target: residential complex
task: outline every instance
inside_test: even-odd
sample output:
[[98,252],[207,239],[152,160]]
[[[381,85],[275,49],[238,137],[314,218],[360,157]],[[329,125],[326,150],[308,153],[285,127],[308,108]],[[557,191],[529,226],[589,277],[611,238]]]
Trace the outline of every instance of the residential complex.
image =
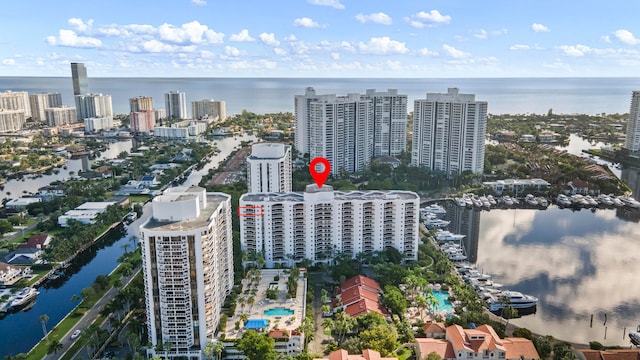
[[367,89],[364,98],[372,100],[373,112],[373,132],[374,136],[373,153],[373,157],[386,156],[397,156],[406,150],[407,120],[407,103],[408,99],[407,95],[399,95],[397,89],[390,89],[385,92],[376,92],[375,89]]
[[431,352],[435,352],[444,360],[464,360],[485,359],[508,360],[536,360],[540,358],[532,341],[524,338],[513,337],[501,339],[490,325],[482,325],[474,329],[464,329],[458,325],[452,325],[446,328],[445,335],[445,339],[421,338],[416,339],[415,355],[417,359],[425,359]]
[[330,263],[337,253],[348,254],[354,257],[357,253],[381,251],[389,247],[395,248],[409,260],[417,260],[419,208],[420,197],[415,193],[407,191],[334,191],[331,186],[325,185],[320,188],[315,185],[308,185],[305,192],[271,193],[249,193],[241,196],[239,212],[240,216],[241,247],[243,251],[259,253],[263,254],[267,267],[274,267],[276,263],[291,265],[306,258],[315,263]]
[[171,349],[163,356],[172,358],[185,357],[199,359],[206,345],[215,337],[219,322],[222,305],[233,286],[233,269],[231,207],[231,196],[220,193],[208,193],[202,188],[193,186],[188,188],[184,187],[169,188],[152,200],[152,217],[140,226],[144,282],[149,342],[148,352],[150,357],[155,355],[156,346],[171,343]]
[[153,110],[153,99],[150,97],[139,96],[139,97],[130,98],[129,100],[130,104],[130,112],[138,112],[148,110]]
[[165,103],[166,117],[169,119],[187,119],[186,100],[186,95],[184,92],[176,91],[170,91],[169,93],[165,93]]
[[247,174],[248,190],[252,193],[275,192],[290,192],[292,189],[292,169],[291,146],[277,143],[258,143],[252,145],[252,150],[251,154],[247,159]]
[[457,88],[449,88],[447,94],[437,93],[428,93],[425,99],[415,100],[413,118],[412,161],[412,165],[426,167],[435,171],[441,171],[450,176],[460,174],[465,171],[470,171],[474,173],[482,173],[484,169],[484,146],[487,118],[487,102],[475,100],[475,94],[460,94]]
[[205,132],[207,127],[207,123],[200,121],[184,121],[179,123],[175,123],[170,126],[156,126],[153,131],[154,131],[154,137],[163,137],[168,138],[181,139],[186,140],[194,138],[199,135]]
[[74,96],[78,121],[81,121],[87,118],[104,117],[112,117],[113,115],[112,99],[111,95],[97,94],[86,94],[82,95],[78,95]]
[[89,93],[88,81],[86,68],[83,63],[70,63],[71,67],[73,87],[74,96],[77,95],[81,95]]
[[45,109],[45,119],[48,126],[57,126],[69,124],[77,122],[77,115],[76,108],[74,107],[60,106],[62,107],[51,107]]
[[26,122],[25,114],[23,110],[12,110],[0,109],[0,133],[17,131],[22,129]]
[[114,127],[113,118],[110,116],[103,116],[99,117],[95,117],[85,118],[84,121],[85,129],[85,133],[96,133],[101,131],[110,129]]
[[151,132],[154,128],[156,124],[156,112],[153,110],[138,110],[140,111],[130,112],[130,128],[133,133],[147,133]]
[[640,91],[633,91],[632,94],[629,116],[627,123],[627,130],[624,148],[634,153],[638,153],[640,150]]
[[192,102],[192,118],[197,119],[207,119],[210,121],[221,121],[226,119],[226,102],[212,99],[205,99],[201,100]]
[[46,121],[46,115],[45,110],[48,108],[53,108],[62,106],[62,97],[60,93],[40,93],[38,94],[30,94],[29,97],[30,107],[33,120],[38,121]]

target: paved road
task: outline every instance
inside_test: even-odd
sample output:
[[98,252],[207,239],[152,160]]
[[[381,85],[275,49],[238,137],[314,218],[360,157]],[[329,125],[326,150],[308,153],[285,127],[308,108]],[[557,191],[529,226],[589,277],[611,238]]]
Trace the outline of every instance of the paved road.
[[324,287],[325,281],[323,274],[318,272],[308,274],[313,278],[314,288],[314,300],[312,305],[314,316],[314,338],[308,345],[308,353],[313,354],[323,354],[326,345],[322,344],[324,340],[332,340],[332,336],[328,335],[325,335],[322,325],[324,319],[322,315],[321,290]]

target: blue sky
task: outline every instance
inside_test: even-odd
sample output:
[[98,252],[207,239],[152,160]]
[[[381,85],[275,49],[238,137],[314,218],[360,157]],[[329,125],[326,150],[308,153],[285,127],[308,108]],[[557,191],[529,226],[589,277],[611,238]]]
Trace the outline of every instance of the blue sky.
[[436,1],[370,0],[155,0],[64,1],[23,0],[4,2],[0,19],[0,76],[69,76],[69,62],[85,62],[90,76],[145,77],[561,77],[640,76],[640,2],[624,0],[599,1],[449,0]]

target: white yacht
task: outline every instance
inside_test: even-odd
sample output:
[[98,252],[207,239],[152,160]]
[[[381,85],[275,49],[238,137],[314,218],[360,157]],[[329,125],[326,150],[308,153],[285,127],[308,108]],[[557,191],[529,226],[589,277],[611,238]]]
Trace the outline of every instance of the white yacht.
[[474,203],[473,202],[472,197],[467,194],[465,194],[464,193],[463,198],[467,207],[473,207]]
[[618,197],[626,206],[634,208],[640,208],[640,201],[638,201],[629,195],[625,195]]
[[454,262],[463,261],[467,260],[467,256],[466,256],[461,252],[456,252],[458,253],[449,254],[449,259]]
[[487,195],[487,199],[489,202],[491,206],[495,206],[497,203],[497,202],[493,196],[491,195]]
[[556,200],[556,202],[559,206],[563,206],[567,207],[572,205],[572,202],[570,198],[563,194],[559,194]]
[[435,234],[435,238],[440,241],[460,241],[465,238],[465,235],[459,234],[454,234],[449,231],[444,230],[440,230]]
[[466,207],[467,204],[466,203],[465,199],[462,197],[455,197],[454,199],[457,205],[461,207]]
[[11,304],[12,307],[15,308],[23,306],[27,304],[36,297],[40,292],[34,288],[30,287],[26,287],[21,290],[12,301]]
[[579,194],[576,194],[571,196],[572,205],[576,206],[587,207],[589,206],[589,204],[587,200],[585,200],[584,196]]
[[589,195],[587,195],[583,198],[588,202],[589,206],[597,206],[598,204],[598,202]]
[[624,202],[614,195],[613,194],[609,194],[609,197],[613,203],[613,205],[617,207],[621,207],[625,205]]
[[527,194],[525,198],[525,201],[528,205],[533,206],[538,206],[538,202],[535,197],[531,194]]
[[537,305],[538,299],[534,296],[522,294],[521,292],[515,291],[503,291],[500,293],[495,295],[486,301],[488,305],[491,312],[499,311],[508,306],[510,306],[516,309],[524,309],[531,308]]
[[482,203],[482,207],[488,209],[490,209],[491,205],[487,197],[483,196],[482,196],[479,198]]
[[537,197],[536,199],[538,203],[539,206],[543,208],[547,208],[549,205],[549,203],[547,199],[543,197]]
[[441,206],[437,204],[432,204],[428,206],[421,209],[421,211],[423,211],[427,213],[432,213],[438,215],[442,215],[446,214],[446,210]]
[[512,199],[509,195],[504,195],[502,199],[505,206],[513,206],[514,204],[513,200]]
[[610,206],[614,205],[614,203],[610,196],[605,194],[599,194],[597,198],[598,203],[605,206]]
[[474,195],[471,199],[474,206],[474,207],[479,208],[481,208],[483,205],[483,203],[477,195]]

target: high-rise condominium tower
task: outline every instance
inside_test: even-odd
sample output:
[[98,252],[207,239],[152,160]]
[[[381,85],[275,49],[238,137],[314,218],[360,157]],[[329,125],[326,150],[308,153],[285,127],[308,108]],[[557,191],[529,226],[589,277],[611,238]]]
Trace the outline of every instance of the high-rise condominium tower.
[[45,109],[50,108],[58,107],[62,106],[62,98],[60,93],[41,93],[37,94],[30,94],[29,97],[30,106],[32,117],[35,121],[45,121],[46,119]]
[[71,67],[73,87],[74,95],[80,95],[87,94],[89,91],[87,73],[86,69],[83,63],[71,63]]
[[291,146],[277,143],[260,143],[252,145],[252,150],[251,154],[247,159],[247,168],[248,190],[253,193],[272,192],[288,192],[292,190],[292,171]]
[[373,157],[386,156],[397,156],[406,150],[407,118],[407,95],[399,95],[397,89],[390,89],[385,92],[376,92],[375,89],[367,89],[364,98],[372,100],[373,112],[373,133],[374,137],[373,152]]
[[632,152],[637,153],[640,149],[640,91],[633,91],[632,94],[629,116],[627,124],[627,130],[625,143],[624,147]]
[[202,119],[206,117],[209,121],[222,121],[226,119],[226,102],[224,101],[209,99],[205,99],[201,100],[192,102],[192,118],[197,119]]
[[137,112],[145,110],[153,110],[153,99],[150,97],[138,96],[140,97],[129,98],[130,104],[130,112]]
[[407,191],[334,191],[331,186],[325,185],[319,188],[315,184],[307,186],[305,193],[294,192],[282,193],[247,193],[240,197],[241,214],[240,219],[241,245],[243,251],[263,253],[267,267],[273,267],[277,263],[293,264],[306,258],[315,263],[330,263],[336,254],[344,254],[354,257],[359,253],[370,253],[392,247],[396,249],[409,260],[417,260],[420,197],[416,193]]
[[487,102],[475,100],[475,94],[460,94],[457,88],[449,88],[447,94],[437,93],[428,93],[426,99],[415,100],[413,119],[412,165],[426,167],[430,169],[444,172],[449,176],[467,171],[475,173],[482,173],[484,168],[484,140],[486,131],[487,115]]
[[184,92],[176,91],[170,91],[169,93],[165,93],[165,103],[166,115],[168,119],[183,119],[187,118],[186,101],[186,95]]
[[207,343],[214,339],[219,324],[222,305],[233,286],[233,265],[231,211],[230,196],[222,193],[206,193],[205,189],[196,186],[188,188],[184,187],[171,188],[152,200],[152,217],[140,227],[147,321],[149,341],[148,354],[153,357],[157,345],[171,344],[169,351],[161,353],[162,357],[200,359]]
[[296,139],[296,150],[302,154],[309,153],[311,158],[324,157],[331,163],[331,174],[338,174],[344,171],[351,173],[364,170],[373,157],[373,101],[356,93],[345,96],[327,95],[316,95],[314,88],[307,88],[305,95],[295,95]]
[[88,118],[103,117],[109,117],[113,116],[112,101],[111,95],[95,94],[84,94],[74,96],[78,121]]

